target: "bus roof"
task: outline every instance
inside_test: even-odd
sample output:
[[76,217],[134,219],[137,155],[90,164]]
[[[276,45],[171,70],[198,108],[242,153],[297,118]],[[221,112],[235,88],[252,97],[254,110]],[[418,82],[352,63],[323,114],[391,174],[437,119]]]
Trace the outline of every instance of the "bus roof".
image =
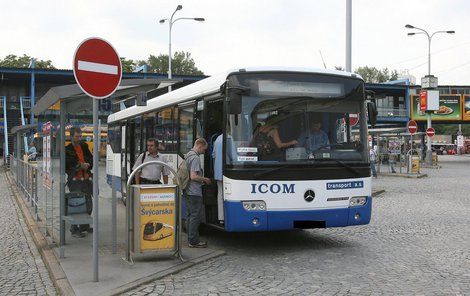
[[201,80],[171,92],[152,98],[147,101],[147,106],[133,106],[124,110],[109,115],[108,119],[108,123],[127,119],[156,109],[181,103],[185,101],[202,97],[218,92],[221,86],[230,74],[239,73],[262,72],[292,72],[307,73],[324,74],[363,79],[360,75],[353,73],[343,71],[323,69],[311,68],[285,67],[253,67],[251,68],[246,68],[232,69]]

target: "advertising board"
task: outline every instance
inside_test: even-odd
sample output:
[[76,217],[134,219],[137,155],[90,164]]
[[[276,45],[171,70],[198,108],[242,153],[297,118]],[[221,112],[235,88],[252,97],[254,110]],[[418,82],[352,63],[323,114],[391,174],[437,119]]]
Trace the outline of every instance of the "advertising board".
[[470,121],[470,95],[464,95],[462,101],[462,120],[466,121]]
[[158,185],[134,185],[135,200],[134,233],[134,251],[139,252],[169,250],[174,250],[176,239],[176,208],[175,204],[176,190],[176,186]]
[[[461,95],[439,95],[439,109],[432,112],[432,120],[441,121],[457,121],[462,120],[461,103]],[[420,95],[412,95],[411,98],[411,119],[418,121],[423,121],[427,120],[426,112],[420,111]]]

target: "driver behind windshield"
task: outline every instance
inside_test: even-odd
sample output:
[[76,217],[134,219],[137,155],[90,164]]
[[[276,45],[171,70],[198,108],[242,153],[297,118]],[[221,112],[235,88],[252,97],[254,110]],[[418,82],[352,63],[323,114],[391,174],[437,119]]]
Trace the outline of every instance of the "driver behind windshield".
[[301,134],[298,139],[298,147],[304,147],[308,153],[313,153],[318,149],[325,146],[329,145],[329,141],[328,136],[321,128],[321,120],[318,118],[314,118],[309,121],[309,131],[304,130]]

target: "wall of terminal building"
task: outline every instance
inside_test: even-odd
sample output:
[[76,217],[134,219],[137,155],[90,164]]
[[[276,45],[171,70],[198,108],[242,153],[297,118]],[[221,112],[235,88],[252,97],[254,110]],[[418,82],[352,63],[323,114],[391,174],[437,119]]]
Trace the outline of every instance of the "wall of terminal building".
[[[404,125],[413,115],[412,111],[413,106],[410,101],[414,95],[418,95],[420,90],[420,86],[413,86],[391,82],[392,83],[374,84],[366,84],[366,89],[374,91],[377,97],[376,101],[378,109],[378,124],[393,125]],[[18,106],[20,96],[29,101],[31,93],[31,84],[33,69],[28,69],[0,68],[0,97],[5,96],[7,100],[7,106],[12,107]],[[72,70],[44,70],[34,69],[35,89],[35,98],[36,102],[40,98],[52,87],[76,83],[73,74]],[[439,89],[441,95],[470,95],[470,86],[441,86]],[[146,77],[153,78],[165,78],[166,74],[150,73],[123,73],[123,79],[128,78],[142,78]],[[114,110],[109,103],[103,103],[99,110],[105,114],[119,110],[119,106],[114,106]],[[205,77],[201,76],[195,76],[190,79],[185,79],[185,85],[199,80]],[[133,101],[128,101],[125,105],[132,105]],[[461,110],[463,114],[467,110]]]
[[[15,117],[19,115],[14,111],[19,109],[19,103],[20,97],[24,99],[23,103],[26,105],[24,112],[28,121],[30,120],[29,111],[31,106],[27,104],[30,102],[32,75],[34,71],[34,80],[35,98],[36,102],[40,98],[52,87],[76,83],[73,74],[72,70],[53,70],[0,68],[0,99],[6,97],[7,107],[7,112],[13,112]],[[366,89],[374,91],[376,98],[378,113],[378,120],[377,127],[405,127],[407,122],[413,117],[413,110],[416,109],[412,101],[414,96],[418,95],[420,90],[420,86],[411,86],[406,82],[403,83],[392,82],[388,83],[376,84],[366,83]],[[442,120],[437,122],[444,123],[466,123],[470,122],[470,86],[441,86],[439,89],[441,95],[463,95],[461,101],[459,110],[451,107],[453,115],[447,115],[449,118],[455,116],[450,120]],[[119,104],[113,104],[108,100],[102,100],[100,103],[100,115],[105,123],[108,114],[118,111],[120,108]],[[166,74],[152,73],[123,73],[123,79],[130,78],[166,78]],[[184,77],[184,86],[204,78],[203,76],[195,76],[191,77]],[[469,115],[468,121],[456,116],[458,110],[462,116],[468,111]],[[425,122],[422,118],[418,118],[418,122],[420,126],[424,126]],[[4,125],[2,123],[4,116],[0,117],[0,134]],[[129,107],[135,103],[131,100],[124,103]],[[0,114],[3,114],[3,108],[0,108]],[[160,90],[161,94],[167,90]],[[469,95],[467,102],[465,95]],[[13,127],[9,125],[9,130]]]
[[[10,133],[13,127],[31,123],[31,108],[33,103],[36,102],[42,97],[53,87],[74,84],[76,83],[72,70],[41,69],[19,68],[8,68],[0,67],[0,151],[7,151],[10,155],[14,150],[15,137]],[[121,106],[112,103],[109,99],[99,100],[99,117],[103,125],[105,126],[108,115],[119,110]],[[167,79],[167,75],[159,73],[123,73],[123,79],[137,79],[142,78]],[[52,110],[45,116],[34,117],[37,124],[40,131],[42,123],[50,121],[57,127],[59,114],[58,110]],[[68,117],[69,122],[85,128],[89,125],[91,116],[91,107],[89,116],[83,115],[77,116],[69,114]],[[183,80],[180,86],[173,88],[175,89],[189,84],[204,78],[204,76],[182,76],[174,75],[173,79],[179,79]],[[135,103],[131,100],[124,103],[129,107]],[[8,128],[7,138],[6,140],[4,130],[5,124]],[[31,99],[31,93],[32,87],[34,90],[34,102]],[[162,88],[159,92],[163,93],[168,90]],[[32,137],[33,131],[28,136]]]
[[[30,69],[4,68],[0,67],[0,99],[6,98],[7,105],[7,109],[19,109],[20,98],[23,98],[23,102],[25,106],[25,114],[29,114],[30,107],[31,93],[33,74],[34,72],[34,77],[35,103],[52,87],[67,85],[76,83],[72,70]],[[155,78],[166,79],[166,74],[156,73],[123,73],[123,79],[142,78]],[[119,110],[119,106],[112,106],[110,100],[106,99],[100,101],[100,115],[107,116],[112,112]],[[205,77],[203,76],[174,76],[175,80],[183,78],[183,83],[180,87],[195,82]],[[128,106],[133,104],[132,100],[125,103]],[[0,114],[3,114],[3,108],[0,107]],[[3,107],[3,102],[0,102],[1,107]]]

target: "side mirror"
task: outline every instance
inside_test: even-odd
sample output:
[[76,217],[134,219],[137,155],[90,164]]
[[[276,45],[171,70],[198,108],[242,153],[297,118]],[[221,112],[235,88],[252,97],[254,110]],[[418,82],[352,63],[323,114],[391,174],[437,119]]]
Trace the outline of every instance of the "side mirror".
[[236,92],[232,91],[230,92],[229,92],[228,111],[229,114],[241,114],[242,110],[242,98],[241,100],[242,95]]
[[241,85],[230,85],[225,89],[227,89],[228,101],[228,113],[231,114],[241,114],[242,112],[242,95],[248,95],[249,97],[251,89],[248,87]]
[[375,102],[367,102],[368,121],[371,126],[375,126],[377,122],[377,114],[378,116],[377,108]]
[[137,94],[135,104],[137,106],[147,106],[147,93],[145,92],[141,92]]

